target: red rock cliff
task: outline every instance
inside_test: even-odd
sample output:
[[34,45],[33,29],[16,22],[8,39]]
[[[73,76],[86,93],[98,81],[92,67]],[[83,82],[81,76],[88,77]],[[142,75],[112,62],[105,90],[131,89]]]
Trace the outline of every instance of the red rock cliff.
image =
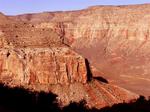
[[[95,107],[99,108],[117,103],[120,103],[125,101],[127,102],[138,97],[138,95],[131,92],[122,88],[116,86],[112,84],[108,84],[97,80],[92,77],[93,76],[90,65],[88,65],[86,60],[76,52],[71,49],[74,48],[78,49],[83,47],[87,48],[91,45],[98,45],[92,41],[93,38],[91,32],[87,29],[94,26],[91,25],[96,24],[90,21],[95,20],[88,16],[89,20],[84,22],[86,14],[92,16],[92,12],[94,15],[93,9],[84,10],[75,12],[65,12],[47,13],[32,15],[33,14],[13,17],[5,17],[3,14],[2,16],[5,22],[0,22],[0,59],[0,81],[12,87],[15,86],[22,86],[25,88],[31,89],[34,91],[38,91],[53,92],[58,94],[58,100],[64,105],[70,104],[70,101],[80,101],[81,99],[85,99],[90,107]],[[91,51],[91,53],[95,56],[94,50]],[[83,33],[84,29],[89,31],[87,31]],[[91,80],[87,80],[90,76]]]
[[[136,93],[146,95],[148,96],[150,92],[150,89],[146,88],[150,86],[150,68],[149,70],[150,64],[149,62],[150,58],[149,45],[150,41],[149,37],[150,15],[150,4],[146,4],[142,5],[120,6],[100,6],[90,7],[84,10],[76,11],[63,12],[51,13],[35,14],[29,19],[29,15],[25,15],[14,17],[9,17],[18,20],[18,18],[21,20],[27,21],[32,23],[37,24],[37,27],[50,28],[54,29],[59,34],[65,36],[64,42],[70,45],[70,46],[90,60],[90,61],[95,67],[99,69],[100,73],[106,78],[110,80],[110,81]],[[46,22],[43,22],[43,19],[37,19],[42,16]]]

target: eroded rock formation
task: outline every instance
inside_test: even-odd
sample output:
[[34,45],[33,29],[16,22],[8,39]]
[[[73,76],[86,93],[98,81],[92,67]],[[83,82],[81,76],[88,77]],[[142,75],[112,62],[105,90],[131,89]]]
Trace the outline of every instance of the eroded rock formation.
[[21,15],[13,17],[8,17],[15,20],[22,20],[31,23],[35,24],[37,27],[50,28],[56,31],[59,35],[63,35],[65,37],[63,41],[85,57],[100,71],[99,73],[112,82],[121,86],[136,93],[148,96],[150,92],[149,85],[150,87],[150,68],[149,70],[150,65],[149,60],[150,60],[149,55],[149,40],[150,12],[149,7],[150,9],[150,4],[145,4],[141,5],[121,6],[98,6],[90,7],[86,9],[78,11],[60,12],[54,12],[46,13]]
[[[24,88],[28,88],[34,91],[43,91],[48,92],[50,91],[58,94],[58,100],[60,104],[67,105],[71,101],[79,101],[83,99],[87,101],[88,106],[100,108],[106,106],[114,104],[114,103],[127,102],[138,97],[138,95],[133,93],[134,92],[141,94],[148,95],[149,91],[147,88],[149,85],[149,55],[149,22],[148,24],[150,11],[149,9],[150,5],[138,5],[136,6],[107,6],[98,6],[79,11],[59,12],[21,15],[17,16],[5,16],[1,13],[0,15],[0,78],[1,82],[13,87],[14,86],[23,86]],[[108,78],[111,83],[107,84],[92,77],[103,77]],[[113,84],[117,84],[128,89],[126,90],[116,86]],[[92,68],[86,61],[90,61],[93,65]],[[83,54],[83,57],[79,54]],[[90,76],[91,80],[88,80]],[[127,91],[131,90],[133,92]]]

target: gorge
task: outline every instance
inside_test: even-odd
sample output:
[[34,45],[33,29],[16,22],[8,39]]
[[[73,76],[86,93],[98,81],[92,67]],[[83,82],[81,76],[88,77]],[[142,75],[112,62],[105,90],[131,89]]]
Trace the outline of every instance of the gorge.
[[26,14],[14,16],[7,16],[3,14],[0,14],[0,82],[12,88],[17,87],[22,87],[34,91],[43,91],[48,93],[51,92],[57,94],[57,98],[61,105],[65,106],[72,102],[78,102],[84,99],[89,107],[101,108],[107,106],[111,106],[115,104],[132,101],[140,97],[138,95],[149,96],[150,90],[150,69],[149,71],[150,63],[150,54],[149,50],[150,44],[149,34],[150,28],[150,4],[144,4],[142,5],[118,6],[96,6],[77,11],[70,11],[46,12],[34,14]]

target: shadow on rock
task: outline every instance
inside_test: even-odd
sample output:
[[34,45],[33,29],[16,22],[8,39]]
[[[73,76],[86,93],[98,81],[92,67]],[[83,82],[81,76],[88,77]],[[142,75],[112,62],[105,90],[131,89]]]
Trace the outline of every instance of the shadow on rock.
[[53,94],[54,93],[36,92],[31,92],[22,88],[10,88],[1,84],[0,85],[0,112],[150,112],[150,99],[148,100],[144,99],[146,98],[142,96],[140,98],[133,102],[133,101],[129,103],[124,103],[116,104],[111,107],[105,107],[101,109],[92,108],[88,108],[86,104],[86,101],[83,100],[78,103],[74,102],[71,102],[69,105],[62,108],[59,106],[56,99],[57,95]]
[[87,80],[90,81],[92,80],[92,73],[89,62],[86,58],[85,61],[87,72]]
[[30,112],[49,112],[51,111],[60,112],[58,104],[56,103],[56,99],[57,95],[50,93],[48,94],[44,92],[29,92],[29,91],[22,88],[10,88],[1,84],[0,85],[0,112]]
[[109,84],[107,83],[109,83],[105,78],[101,77],[93,77],[93,79],[95,79],[101,82]]

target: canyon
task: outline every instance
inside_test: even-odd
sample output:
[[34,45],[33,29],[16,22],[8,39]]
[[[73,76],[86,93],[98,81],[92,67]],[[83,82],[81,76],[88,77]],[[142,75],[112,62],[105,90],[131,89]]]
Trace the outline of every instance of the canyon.
[[150,59],[149,44],[150,8],[150,4],[145,4],[141,5],[121,6],[96,6],[81,10],[75,11],[70,11],[46,12],[34,14],[26,14],[14,16],[7,16],[3,14],[0,14],[0,82],[11,87],[21,87],[35,91],[39,91],[52,92],[58,95],[58,101],[63,106],[68,104],[73,101],[78,102],[83,99],[86,100],[88,106],[91,107],[101,108],[106,106],[110,106],[114,104],[131,101],[137,99],[140,95],[149,96],[150,90],[150,71],[149,69],[150,65],[149,61]]

